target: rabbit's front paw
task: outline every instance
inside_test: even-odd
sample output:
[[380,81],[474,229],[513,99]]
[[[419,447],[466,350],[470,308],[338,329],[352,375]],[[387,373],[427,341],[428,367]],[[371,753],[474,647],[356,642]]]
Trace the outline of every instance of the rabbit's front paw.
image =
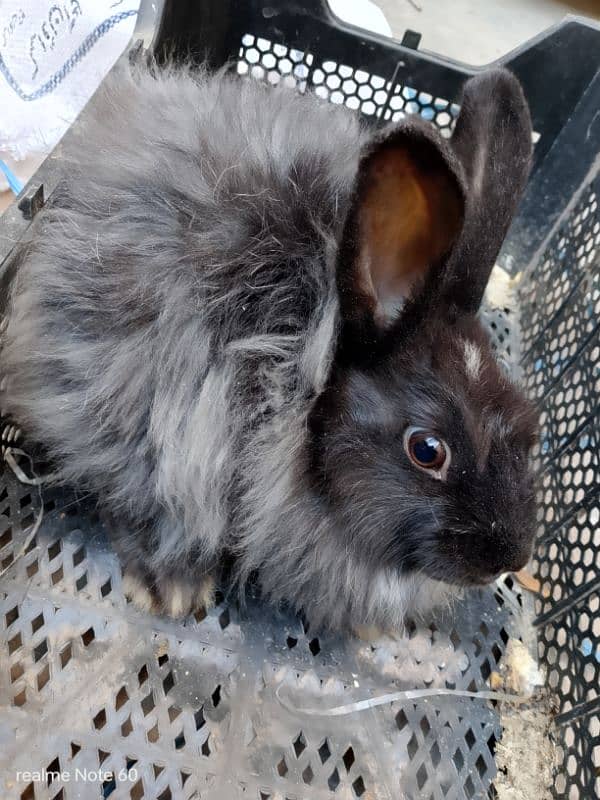
[[155,597],[151,589],[136,573],[127,570],[123,572],[122,586],[125,597],[129,601],[140,610],[146,612],[152,612],[155,608]]
[[195,579],[177,577],[157,578],[150,582],[144,581],[136,572],[126,569],[123,576],[123,590],[125,595],[138,609],[147,613],[154,613],[165,614],[175,618],[183,618],[200,609],[208,610],[214,605],[216,587],[213,575],[209,573]]
[[216,589],[214,577],[209,573],[195,581],[179,578],[170,578],[158,581],[158,592],[160,600],[160,606],[159,611],[175,618],[182,618],[200,609],[209,610],[215,603],[215,593]]
[[362,641],[367,643],[371,643],[386,638],[390,638],[394,640],[398,640],[402,637],[402,633],[399,630],[385,629],[372,625],[367,625],[359,624],[353,626],[353,631],[356,637]]

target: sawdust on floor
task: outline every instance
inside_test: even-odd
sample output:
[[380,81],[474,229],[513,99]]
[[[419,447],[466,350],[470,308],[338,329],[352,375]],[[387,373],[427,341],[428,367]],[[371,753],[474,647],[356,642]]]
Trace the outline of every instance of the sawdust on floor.
[[495,756],[498,773],[494,783],[498,800],[552,800],[551,789],[553,784],[555,760],[555,747],[553,735],[553,722],[555,711],[555,702],[544,687],[544,675],[521,641],[510,639],[496,682],[503,685],[505,690],[532,698],[529,706],[508,704],[503,704],[500,710],[500,721],[503,729],[502,738],[496,745]]
[[555,745],[552,737],[553,717],[553,702],[548,696],[536,696],[531,708],[505,706],[501,712],[502,738],[496,745],[495,756],[498,773],[494,783],[498,800],[552,800],[551,788],[553,784],[555,757]]

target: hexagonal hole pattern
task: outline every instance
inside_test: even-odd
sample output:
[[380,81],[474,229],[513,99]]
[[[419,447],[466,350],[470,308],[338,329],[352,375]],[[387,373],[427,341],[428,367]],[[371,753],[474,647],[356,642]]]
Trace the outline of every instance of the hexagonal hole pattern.
[[313,59],[312,54],[300,51],[252,34],[245,34],[242,38],[237,65],[237,72],[241,75],[247,75],[274,85],[281,83],[297,89],[302,92],[306,89],[307,79]]

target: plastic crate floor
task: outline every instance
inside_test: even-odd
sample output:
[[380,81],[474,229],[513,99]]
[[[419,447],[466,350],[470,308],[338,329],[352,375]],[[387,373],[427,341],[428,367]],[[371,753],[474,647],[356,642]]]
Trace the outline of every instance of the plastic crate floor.
[[[309,716],[289,711],[276,696],[277,687],[300,708],[328,707],[402,689],[440,687],[475,690],[484,687],[502,656],[510,635],[518,635],[521,613],[517,597],[509,591],[494,595],[493,589],[473,591],[452,610],[442,610],[428,627],[409,625],[403,638],[372,641],[319,635],[298,618],[251,598],[244,613],[220,594],[216,606],[180,622],[140,612],[124,598],[120,568],[98,519],[72,494],[23,485],[6,465],[0,479],[0,569],[9,568],[0,580],[0,798],[69,800],[94,798],[258,800],[444,798],[487,798],[495,775],[494,746],[501,733],[497,712],[489,702],[445,696],[406,703],[394,703],[343,717]],[[486,312],[490,328],[508,359],[515,359],[511,325],[502,309]],[[43,523],[23,556],[18,553],[38,515],[41,495],[44,499]],[[8,444],[20,435],[10,424],[3,429]]]

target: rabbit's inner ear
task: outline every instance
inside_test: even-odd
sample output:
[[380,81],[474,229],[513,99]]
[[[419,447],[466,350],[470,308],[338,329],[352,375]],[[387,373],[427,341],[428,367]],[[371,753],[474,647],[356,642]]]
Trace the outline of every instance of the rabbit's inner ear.
[[376,322],[381,325],[393,318],[406,301],[422,283],[430,267],[449,251],[460,230],[463,216],[463,198],[455,179],[438,160],[435,165],[428,165],[426,161],[416,160],[402,148],[386,148],[372,156],[369,163],[358,214],[359,240],[357,272],[362,292],[373,298]]

